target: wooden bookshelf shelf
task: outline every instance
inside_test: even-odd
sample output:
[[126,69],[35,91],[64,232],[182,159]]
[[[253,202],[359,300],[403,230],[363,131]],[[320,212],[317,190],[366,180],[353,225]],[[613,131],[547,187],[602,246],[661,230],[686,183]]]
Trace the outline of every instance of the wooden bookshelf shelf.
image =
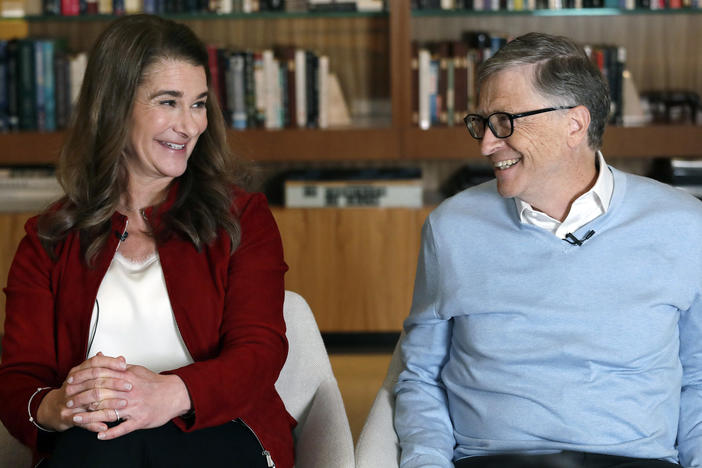
[[[604,133],[603,152],[606,157],[627,157],[636,158],[667,157],[702,157],[702,126],[686,125],[682,126],[670,125],[655,125],[640,127],[608,127]],[[454,159],[481,158],[478,143],[470,137],[463,125],[449,128],[433,128],[425,131],[414,127],[406,133],[406,143],[405,156],[410,159]]]
[[[315,129],[251,130],[241,131],[229,130],[228,138],[231,149],[236,154],[257,161],[283,161],[370,160],[395,159],[399,158],[399,147],[395,132],[390,128],[351,128],[319,130]],[[0,165],[42,165],[56,163],[66,132],[18,132],[15,133],[0,134],[0,146],[4,149],[0,153]]]
[[[462,126],[446,128],[433,128],[424,131],[415,127],[401,132],[392,128],[335,129],[327,130],[305,129],[229,131],[228,136],[230,147],[234,153],[252,160],[264,162],[384,160],[443,160],[481,158],[479,147]],[[702,126],[684,125],[655,125],[640,127],[608,127],[604,137],[603,152],[607,157],[628,158],[678,157],[702,157]],[[55,163],[65,134],[61,132],[48,133],[28,132],[0,134],[3,151],[0,155],[0,165],[43,165]]]
[[580,17],[591,16],[647,15],[702,14],[702,8],[690,8],[644,9],[600,8],[563,8],[558,9],[512,10],[438,10],[412,10],[412,17],[449,17],[472,16],[544,16],[548,17],[569,16],[576,16]]

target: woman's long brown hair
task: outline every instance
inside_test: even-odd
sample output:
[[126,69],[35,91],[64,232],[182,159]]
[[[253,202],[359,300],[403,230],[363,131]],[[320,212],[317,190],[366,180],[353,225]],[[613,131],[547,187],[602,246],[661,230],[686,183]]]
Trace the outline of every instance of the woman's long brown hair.
[[175,204],[163,217],[163,227],[157,235],[178,234],[191,241],[198,250],[215,239],[220,229],[224,230],[232,241],[232,252],[238,245],[241,236],[239,223],[231,211],[233,185],[244,185],[248,180],[249,172],[245,163],[234,158],[226,142],[226,126],[212,88],[206,47],[187,26],[152,15],[131,15],[115,20],[102,34],[91,52],[71,128],[60,154],[57,177],[65,192],[63,199],[40,216],[38,227],[40,238],[45,249],[53,258],[57,246],[70,232],[79,231],[83,258],[89,265],[104,245],[111,231],[111,218],[123,193],[128,189],[124,150],[128,140],[133,100],[148,67],[161,60],[181,60],[204,68],[209,90],[206,107],[209,126],[200,137],[189,159],[185,173],[179,177],[179,188]]

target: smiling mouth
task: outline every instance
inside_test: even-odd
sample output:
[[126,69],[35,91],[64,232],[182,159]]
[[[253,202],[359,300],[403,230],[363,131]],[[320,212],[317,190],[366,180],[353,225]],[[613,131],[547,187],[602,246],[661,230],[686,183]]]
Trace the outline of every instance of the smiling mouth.
[[515,158],[517,159],[512,159],[495,162],[493,165],[494,168],[501,171],[509,168],[517,164],[521,159],[522,158]]
[[181,150],[185,148],[185,144],[178,144],[162,141],[161,140],[161,144],[171,149],[176,150]]

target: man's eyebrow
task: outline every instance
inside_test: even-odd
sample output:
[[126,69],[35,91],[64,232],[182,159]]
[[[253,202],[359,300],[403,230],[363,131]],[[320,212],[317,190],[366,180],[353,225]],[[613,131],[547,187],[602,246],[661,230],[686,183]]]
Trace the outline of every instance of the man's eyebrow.
[[[160,96],[170,96],[178,98],[182,98],[184,94],[180,91],[172,90],[159,90],[149,95],[149,100],[153,99]],[[195,99],[201,99],[207,96],[209,92],[205,91],[198,95]]]

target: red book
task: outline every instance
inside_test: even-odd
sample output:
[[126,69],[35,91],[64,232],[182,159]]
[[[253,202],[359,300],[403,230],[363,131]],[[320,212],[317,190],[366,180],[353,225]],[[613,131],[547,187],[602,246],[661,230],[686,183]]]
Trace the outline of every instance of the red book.
[[419,121],[419,90],[418,57],[418,45],[416,41],[411,42],[411,123],[414,125],[418,125]]
[[61,0],[61,16],[78,16],[80,13],[80,0]]
[[208,61],[208,66],[210,74],[211,86],[215,93],[217,97],[220,108],[223,108],[223,97],[221,92],[218,60],[217,53],[217,47],[213,45],[207,45]]

